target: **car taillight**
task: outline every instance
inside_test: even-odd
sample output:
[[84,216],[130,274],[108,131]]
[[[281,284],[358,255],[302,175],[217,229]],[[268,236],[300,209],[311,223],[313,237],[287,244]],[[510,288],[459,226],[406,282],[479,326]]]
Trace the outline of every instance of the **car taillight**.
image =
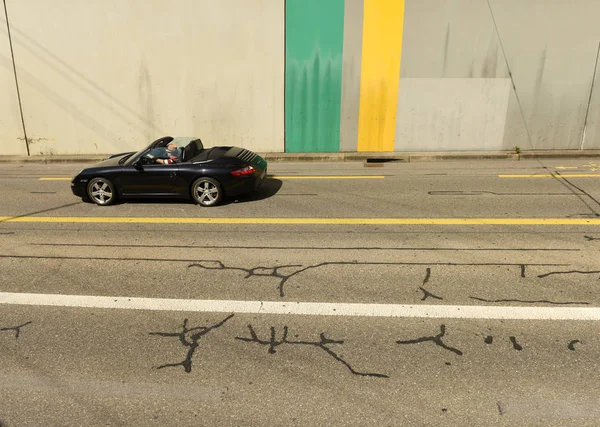
[[256,170],[251,166],[244,167],[246,168],[236,170],[231,172],[232,175],[236,176],[240,176],[253,174]]

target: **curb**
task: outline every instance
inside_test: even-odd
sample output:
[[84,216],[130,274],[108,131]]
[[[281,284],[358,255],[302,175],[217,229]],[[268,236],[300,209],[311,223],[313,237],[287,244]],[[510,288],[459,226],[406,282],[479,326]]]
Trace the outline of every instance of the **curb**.
[[[378,163],[404,163],[432,161],[463,160],[509,160],[536,159],[583,158],[600,158],[600,149],[598,150],[562,150],[522,152],[518,154],[511,152],[427,152],[423,153],[393,152],[365,152],[319,153],[257,153],[270,162],[360,162],[377,164]],[[0,155],[0,163],[98,163],[109,155],[92,155],[12,156]]]

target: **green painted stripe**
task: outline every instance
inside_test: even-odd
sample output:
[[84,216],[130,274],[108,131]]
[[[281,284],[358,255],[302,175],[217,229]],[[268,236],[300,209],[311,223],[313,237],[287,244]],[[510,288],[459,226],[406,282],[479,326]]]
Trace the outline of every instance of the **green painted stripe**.
[[285,112],[286,152],[339,152],[340,140],[340,121],[344,19],[344,0],[286,0],[286,29]]

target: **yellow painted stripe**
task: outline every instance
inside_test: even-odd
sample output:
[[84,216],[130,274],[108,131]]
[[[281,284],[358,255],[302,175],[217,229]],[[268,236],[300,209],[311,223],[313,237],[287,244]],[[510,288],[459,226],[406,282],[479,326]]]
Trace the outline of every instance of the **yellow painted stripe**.
[[310,175],[302,176],[279,176],[275,175],[271,178],[288,180],[295,179],[384,179],[386,176],[364,175],[360,175],[352,176],[348,175],[324,176],[314,176]]
[[[279,175],[269,175],[268,177],[270,178],[287,180],[298,179],[384,179],[386,176],[378,175],[293,175],[289,176]],[[71,178],[60,177],[48,177],[44,178],[40,178],[39,180],[50,181],[60,181],[71,180]]]
[[13,217],[5,216],[0,218],[0,222],[39,223],[157,223],[166,224],[170,223],[179,224],[183,223],[188,224],[284,224],[317,225],[321,224],[330,225],[600,225],[600,218],[579,219],[575,218],[181,218],[175,217],[171,218],[159,217],[47,217],[35,216]]
[[561,178],[582,177],[594,177],[599,178],[600,174],[516,174],[512,175],[498,175],[499,178]]
[[404,0],[364,0],[362,54],[358,136],[357,151],[379,152],[384,151],[394,151],[394,143],[396,128],[396,121],[404,16]]

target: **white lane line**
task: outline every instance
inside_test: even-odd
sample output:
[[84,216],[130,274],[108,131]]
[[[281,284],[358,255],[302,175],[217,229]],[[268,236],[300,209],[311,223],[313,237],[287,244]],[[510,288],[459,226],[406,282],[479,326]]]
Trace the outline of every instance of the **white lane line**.
[[213,300],[198,300],[151,298],[72,295],[48,294],[9,293],[0,293],[0,304],[19,305],[121,309],[167,311],[211,312],[328,316],[404,317],[422,318],[491,319],[532,320],[600,320],[600,307],[566,307],[562,306],[548,307],[439,305],[372,304],[350,303],[298,302],[263,301]]

